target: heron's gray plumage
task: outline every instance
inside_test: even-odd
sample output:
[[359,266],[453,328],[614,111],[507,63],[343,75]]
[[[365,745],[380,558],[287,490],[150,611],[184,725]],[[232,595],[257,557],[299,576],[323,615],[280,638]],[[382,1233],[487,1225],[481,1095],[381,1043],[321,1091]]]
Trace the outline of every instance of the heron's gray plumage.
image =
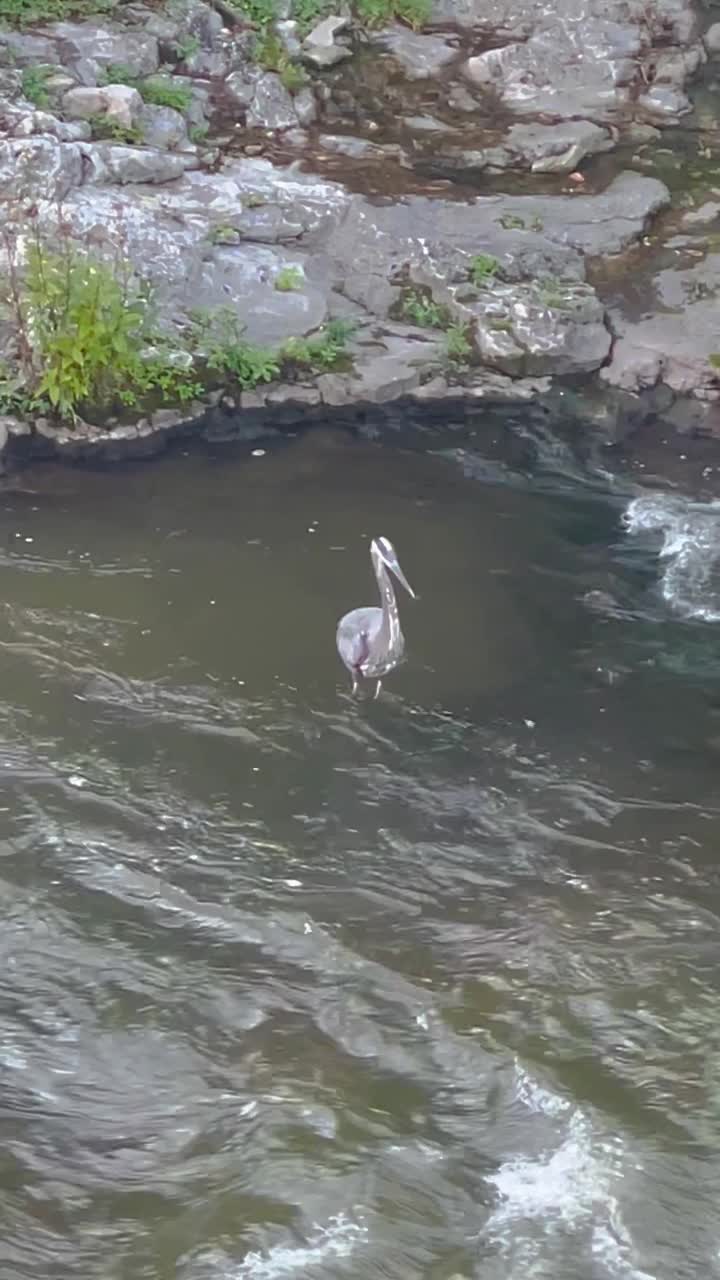
[[393,573],[413,597],[414,593],[401,570],[394,548],[387,538],[374,539],[371,545],[371,558],[381,598],[381,606],[355,609],[342,617],[337,628],[337,647],[341,658],[351,675],[353,692],[358,688],[358,677],[375,678],[378,682],[375,696],[379,693],[382,678],[396,667],[403,658],[405,644],[399,621],[397,602],[388,569]]

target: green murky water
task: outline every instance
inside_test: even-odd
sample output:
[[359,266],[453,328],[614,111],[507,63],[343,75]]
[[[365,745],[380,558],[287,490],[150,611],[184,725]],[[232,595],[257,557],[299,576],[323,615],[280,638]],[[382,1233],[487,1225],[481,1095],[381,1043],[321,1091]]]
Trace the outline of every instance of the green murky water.
[[[319,432],[251,454],[233,446],[110,473],[39,470],[2,502],[0,894],[2,898],[0,1257],[3,1280],[270,1280],[288,1276],[327,1280],[530,1280],[707,1280],[720,1274],[720,1040],[717,627],[675,618],[656,588],[660,571],[652,548],[630,543],[619,522],[626,497],[570,481],[512,478],[484,465],[472,440],[384,443]],[[378,703],[353,701],[333,644],[337,616],[374,598],[367,543],[378,532],[391,537],[420,600],[400,602],[409,658]]]

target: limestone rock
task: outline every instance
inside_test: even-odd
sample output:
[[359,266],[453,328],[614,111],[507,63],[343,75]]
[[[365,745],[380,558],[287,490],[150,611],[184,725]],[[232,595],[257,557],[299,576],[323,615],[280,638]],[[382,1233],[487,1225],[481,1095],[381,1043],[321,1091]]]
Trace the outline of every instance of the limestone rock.
[[720,22],[716,22],[711,25],[704,34],[703,40],[706,48],[712,56],[720,52]]
[[708,201],[698,208],[690,210],[683,215],[681,222],[682,228],[691,228],[697,226],[704,226],[716,221],[720,218],[720,204],[716,201]]
[[159,63],[158,41],[154,36],[141,31],[106,27],[90,21],[83,23],[59,22],[45,25],[44,32],[53,43],[54,51],[61,53],[60,60],[64,66],[75,59],[88,59],[103,69],[112,64],[125,66],[133,76],[141,77],[150,75],[157,71]]
[[172,151],[186,147],[189,141],[185,119],[181,113],[171,108],[147,105],[142,108],[139,120],[143,143],[152,148],[165,151]]
[[351,56],[351,51],[347,46],[336,43],[335,38],[338,34],[346,29],[349,24],[349,18],[332,15],[325,18],[314,27],[304,39],[302,48],[305,59],[320,69],[328,68]]
[[104,90],[98,87],[77,87],[69,90],[63,97],[63,111],[71,119],[87,120],[104,113],[106,102]]
[[224,90],[233,104],[243,109],[249,107],[255,94],[258,77],[256,73],[249,73],[244,69],[238,69],[228,76],[224,83]]
[[660,382],[677,394],[690,394],[702,399],[718,392],[720,371],[710,359],[720,354],[720,254],[712,253],[691,268],[666,268],[656,274],[652,281],[657,300],[658,310],[639,319],[628,317],[617,307],[611,313],[611,321],[616,337],[611,363],[600,375],[608,385],[636,392]]
[[72,120],[89,120],[97,116],[106,116],[123,128],[131,128],[136,125],[143,109],[143,101],[137,89],[121,84],[117,84],[104,87],[76,87],[69,90],[63,95],[63,111]]
[[293,105],[298,122],[303,126],[311,124],[316,120],[318,113],[317,102],[312,88],[309,85],[304,87],[294,96]]
[[439,36],[416,33],[399,24],[378,33],[374,38],[374,42],[390,53],[402,67],[409,80],[424,80],[436,76],[454,61],[457,56],[457,50],[451,42]]
[[143,100],[137,89],[123,84],[114,84],[103,88],[104,102],[104,113],[108,119],[115,122],[121,127],[130,129],[136,124],[143,110]]
[[491,7],[483,0],[433,0],[432,21],[476,28],[491,39],[493,47],[468,59],[463,70],[467,80],[484,91],[491,89],[509,109],[524,115],[546,113],[556,119],[587,118],[599,124],[617,119],[619,107],[631,112],[638,91],[655,78],[664,89],[676,91],[676,99],[663,91],[661,107],[652,94],[649,105],[656,115],[674,123],[686,109],[682,91],[704,56],[694,33],[698,21],[690,0],[657,0],[650,9],[640,3],[609,0],[601,6],[591,0],[558,0],[551,10],[537,6],[533,0],[497,0]]
[[22,67],[39,64],[53,65],[57,62],[56,49],[52,40],[45,35],[7,30],[1,30],[0,35],[0,50],[4,50],[6,58],[12,61],[13,65]]
[[83,153],[89,166],[86,182],[97,184],[163,184],[178,178],[183,174],[187,162],[180,155],[111,143],[83,144]]
[[268,72],[261,75],[254,87],[254,94],[248,109],[246,120],[248,127],[256,127],[277,130],[287,129],[297,125],[298,120],[293,103],[293,99],[277,74]]
[[62,143],[47,137],[31,137],[0,142],[0,188],[4,199],[20,198],[27,199],[45,198],[55,200],[63,200],[73,188],[79,185],[82,180],[82,157],[79,143]]

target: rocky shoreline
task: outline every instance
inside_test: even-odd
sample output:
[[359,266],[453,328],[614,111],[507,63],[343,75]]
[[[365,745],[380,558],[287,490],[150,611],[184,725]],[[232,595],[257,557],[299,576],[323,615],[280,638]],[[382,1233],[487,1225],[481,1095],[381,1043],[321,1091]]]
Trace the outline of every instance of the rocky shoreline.
[[[160,9],[125,3],[101,17],[0,30],[0,161],[7,274],[8,234],[23,249],[27,211],[51,241],[61,218],[76,242],[103,256],[119,227],[129,266],[151,286],[164,331],[180,333],[196,307],[233,307],[249,342],[275,352],[343,320],[353,327],[342,362],[241,389],[227,384],[179,408],[163,406],[130,421],[56,423],[7,412],[0,417],[0,447],[6,464],[36,456],[108,461],[157,453],[176,435],[251,436],[338,414],[348,419],[410,406],[431,413],[526,405],[563,420],[569,410],[610,442],[656,420],[665,430],[720,435],[720,185],[713,187],[720,132],[701,92],[711,93],[718,34],[686,0],[644,5],[563,0],[551,16],[526,1],[487,8],[477,0],[436,0],[421,31],[395,22],[369,28],[343,7],[335,11],[280,7],[260,31],[226,3],[186,1]],[[0,353],[11,364],[17,339],[10,312],[0,318]]]

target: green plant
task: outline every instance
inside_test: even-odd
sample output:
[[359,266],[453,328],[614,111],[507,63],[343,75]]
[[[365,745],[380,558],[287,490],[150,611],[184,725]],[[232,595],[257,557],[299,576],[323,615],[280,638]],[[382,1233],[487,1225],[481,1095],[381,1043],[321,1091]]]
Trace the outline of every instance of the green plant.
[[137,77],[132,69],[125,64],[119,63],[109,63],[105,68],[99,79],[99,83],[103,85],[114,85],[118,84],[134,86],[137,80]]
[[36,23],[75,18],[90,17],[107,12],[114,7],[115,0],[0,0],[0,26],[23,27]]
[[494,256],[486,254],[478,254],[471,259],[469,269],[470,280],[477,287],[487,286],[498,273],[500,268],[499,260]]
[[502,227],[507,230],[516,229],[526,229],[525,220],[518,215],[509,213],[503,215],[497,220]]
[[536,284],[536,289],[540,302],[549,309],[564,310],[569,309],[570,299],[567,294],[562,292],[562,281],[556,276],[547,276],[537,279]]
[[126,145],[140,145],[143,140],[142,130],[136,126],[128,127],[122,125],[117,121],[102,115],[97,115],[90,118],[89,122],[93,139],[99,141],[109,141]]
[[263,196],[255,192],[251,192],[244,198],[244,202],[247,208],[257,208],[264,207],[267,202]]
[[263,69],[278,73],[286,89],[292,93],[297,93],[307,82],[307,76],[302,66],[291,58],[282,40],[274,33],[263,27],[255,44],[254,56],[256,61]]
[[13,379],[4,378],[3,397],[23,409],[44,407],[61,418],[75,421],[78,411],[106,407],[118,401],[130,405],[152,392],[164,399],[191,399],[200,387],[186,363],[180,366],[168,340],[153,335],[149,325],[151,310],[148,291],[127,273],[127,249],[118,242],[114,262],[110,264],[80,250],[69,238],[69,228],[60,215],[59,232],[51,249],[31,223],[31,242],[27,250],[25,275],[21,278],[17,255],[17,237],[5,227],[3,236],[9,267],[9,307],[16,333],[18,371]]
[[211,311],[205,310],[193,312],[194,341],[203,350],[208,369],[224,374],[230,378],[243,390],[253,389],[261,383],[269,383],[280,374],[280,365],[277,354],[271,349],[249,343],[244,340],[244,328],[233,306],[224,306]]
[[184,61],[192,57],[199,52],[201,46],[200,41],[196,35],[192,34],[188,34],[183,36],[178,37],[174,43],[173,50],[177,61]]
[[185,113],[192,101],[192,91],[183,85],[178,85],[165,76],[155,76],[139,82],[137,86],[145,103],[161,107],[169,107],[181,113]]
[[52,72],[52,68],[45,66],[28,66],[23,69],[21,82],[23,96],[31,102],[39,109],[47,108],[50,103],[50,96],[47,89],[47,81]]
[[236,228],[228,224],[222,224],[212,229],[210,235],[210,239],[212,243],[219,245],[234,245],[240,243],[240,234]]
[[356,328],[352,322],[336,319],[328,322],[315,337],[307,338],[290,338],[282,349],[281,354],[285,361],[305,368],[309,371],[319,372],[334,368],[347,356],[346,345],[347,341]]
[[708,361],[712,368],[720,370],[720,353],[713,353],[708,356]]
[[544,229],[544,222],[542,218],[536,215],[531,219],[530,227],[533,231],[538,232],[542,232]]
[[123,84],[136,88],[140,93],[144,101],[149,105],[172,108],[183,114],[192,103],[192,93],[190,88],[176,83],[168,76],[159,74],[142,79],[136,76],[132,69],[123,64],[108,64],[102,77],[102,84]]
[[403,295],[399,308],[402,318],[417,326],[429,328],[447,328],[449,321],[449,313],[445,307],[435,302],[430,295],[415,289],[408,289]]
[[502,332],[513,333],[513,328],[512,321],[508,318],[499,318],[490,321],[489,326],[490,330],[498,332]]
[[189,140],[195,145],[201,145],[207,138],[209,131],[209,126],[207,122],[203,122],[192,126],[189,130]]
[[279,72],[281,81],[286,89],[292,94],[296,94],[308,84],[308,76],[301,64],[288,59],[287,63],[281,67]]
[[22,416],[33,413],[50,411],[50,404],[43,404],[38,397],[34,397],[28,390],[21,375],[4,364],[0,369],[0,414],[17,414]]
[[292,9],[292,16],[299,26],[301,34],[305,34],[323,18],[332,12],[334,7],[333,0],[293,0]]
[[278,16],[276,0],[231,0],[231,7],[238,10],[240,14],[254,25],[260,29],[267,29]]
[[360,20],[370,27],[382,26],[396,19],[417,30],[429,21],[431,6],[430,0],[355,0],[355,8]]
[[453,363],[462,364],[468,363],[472,352],[472,347],[468,337],[466,325],[458,323],[449,327],[446,334],[446,353],[448,360]]
[[304,273],[300,267],[296,266],[287,266],[282,268],[275,277],[274,282],[274,287],[277,291],[284,292],[294,292],[299,291],[302,287],[305,279]]

